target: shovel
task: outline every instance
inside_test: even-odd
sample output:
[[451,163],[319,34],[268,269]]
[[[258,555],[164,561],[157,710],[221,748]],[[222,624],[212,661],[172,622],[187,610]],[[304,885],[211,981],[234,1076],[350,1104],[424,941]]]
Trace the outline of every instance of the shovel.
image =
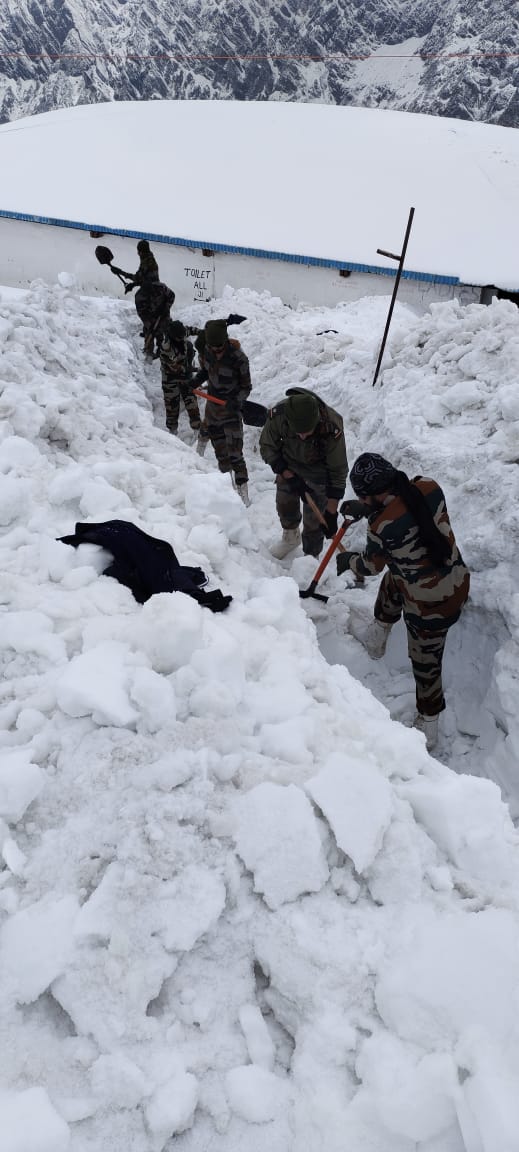
[[336,549],[338,549],[343,537],[350,526],[355,522],[354,519],[345,520],[332,539],[328,548],[316,571],[313,579],[310,583],[307,589],[299,590],[299,596],[304,599],[310,597],[325,603],[329,600],[327,596],[315,592],[317,585]]
[[[245,400],[242,407],[242,414],[244,423],[249,426],[260,427],[264,425],[267,414],[267,409],[263,405],[251,401]],[[208,393],[204,390],[195,388],[193,394],[212,403],[222,406],[226,406],[226,401]]]
[[114,257],[109,247],[97,245],[95,249],[95,256],[100,264],[110,266],[111,271],[117,276],[126,287],[126,282],[124,278],[125,275],[122,270],[112,265]]

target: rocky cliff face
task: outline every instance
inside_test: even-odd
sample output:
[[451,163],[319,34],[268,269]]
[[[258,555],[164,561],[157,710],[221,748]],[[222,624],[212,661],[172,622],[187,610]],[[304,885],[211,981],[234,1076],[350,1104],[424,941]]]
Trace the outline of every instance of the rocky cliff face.
[[519,126],[519,16],[514,5],[505,5],[504,0],[339,0],[185,0],[32,0],[3,0],[0,33],[0,121],[61,107],[108,100],[183,98],[313,101],[383,107],[481,120],[512,126]]

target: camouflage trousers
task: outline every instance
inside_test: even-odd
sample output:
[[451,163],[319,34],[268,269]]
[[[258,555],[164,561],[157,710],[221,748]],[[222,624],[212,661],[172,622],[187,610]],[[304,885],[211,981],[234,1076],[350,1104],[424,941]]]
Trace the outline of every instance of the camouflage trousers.
[[[445,703],[442,681],[442,661],[448,631],[459,615],[447,623],[438,616],[439,628],[420,627],[420,619],[415,613],[411,616],[404,611],[404,618],[407,630],[408,654],[411,661],[416,690],[416,706],[419,713],[425,716],[435,716],[445,709]],[[402,597],[391,574],[386,571],[379,589],[374,610],[375,616],[380,622],[394,624],[399,620],[403,610]]]
[[[317,557],[322,549],[324,538],[323,528],[310,507],[306,502],[302,502],[299,493],[295,490],[293,482],[279,475],[276,479],[276,508],[283,530],[297,528],[303,519],[302,541],[303,553]],[[311,495],[319,510],[323,512],[327,502],[326,489],[322,486],[311,487]]]
[[201,422],[197,399],[192,392],[192,382],[176,378],[165,372],[162,372],[162,386],[166,415],[166,425],[169,431],[176,433],[178,426],[181,399],[183,400],[188,416],[191,428],[199,431]]
[[248,482],[248,472],[243,453],[243,421],[240,411],[230,415],[224,420],[212,417],[209,402],[206,406],[205,416],[201,433],[201,438],[208,438],[211,442],[217,461],[219,470],[223,473],[233,472],[236,485],[240,486]]

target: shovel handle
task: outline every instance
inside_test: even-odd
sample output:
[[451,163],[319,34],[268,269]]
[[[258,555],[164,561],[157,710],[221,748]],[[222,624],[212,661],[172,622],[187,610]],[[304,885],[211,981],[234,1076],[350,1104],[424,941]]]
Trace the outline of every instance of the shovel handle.
[[212,395],[200,389],[197,388],[193,389],[193,394],[212,403],[222,406],[226,406],[226,401]]

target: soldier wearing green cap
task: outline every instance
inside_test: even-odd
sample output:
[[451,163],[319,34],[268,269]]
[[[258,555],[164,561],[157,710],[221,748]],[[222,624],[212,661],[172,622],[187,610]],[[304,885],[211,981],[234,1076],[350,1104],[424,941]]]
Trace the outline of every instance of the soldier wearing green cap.
[[178,320],[174,321],[169,318],[161,325],[160,359],[162,386],[166,415],[166,426],[171,433],[177,434],[181,399],[184,403],[192,430],[199,432],[201,423],[197,400],[193,393],[193,372],[194,348],[187,335],[192,331]]
[[[348,472],[348,467],[342,417],[310,390],[294,388],[287,391],[287,397],[270,410],[260,437],[260,453],[276,475],[276,507],[283,531],[282,539],[270,550],[276,558],[282,559],[301,542],[300,524],[303,519],[303,554],[318,556],[322,548],[324,536],[332,537],[337,529],[337,504],[343,498]],[[326,521],[326,528],[318,519],[304,498],[308,491]],[[301,517],[301,500],[303,504],[303,512]]]
[[226,320],[213,320],[206,323],[203,334],[203,340],[196,341],[201,367],[193,382],[194,388],[206,383],[208,393],[221,403],[206,402],[204,422],[204,430],[212,444],[220,472],[232,474],[233,484],[246,506],[250,503],[248,493],[248,472],[243,453],[243,430],[242,407],[251,390],[249,362],[238,341],[228,337]]

